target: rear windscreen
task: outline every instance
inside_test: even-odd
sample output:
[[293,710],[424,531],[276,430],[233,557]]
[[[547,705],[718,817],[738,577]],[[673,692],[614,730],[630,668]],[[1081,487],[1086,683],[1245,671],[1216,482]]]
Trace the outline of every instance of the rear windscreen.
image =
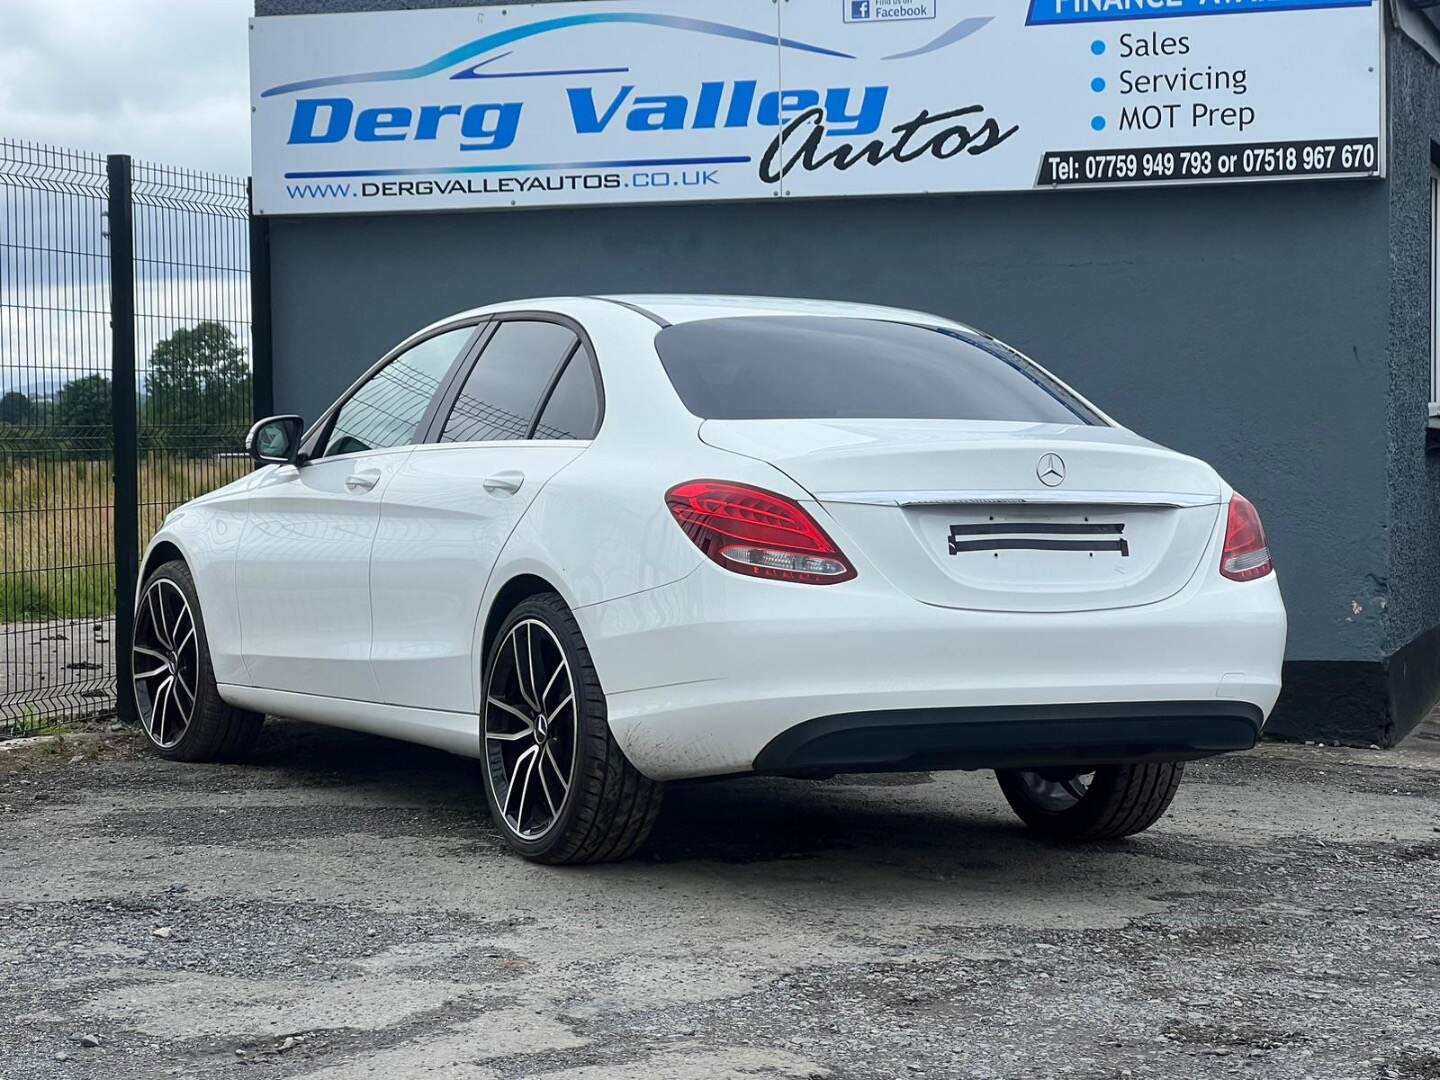
[[962,419],[1093,425],[1104,422],[1087,406],[1032,363],[994,339],[957,330],[867,319],[800,316],[722,318],[682,323],[661,330],[654,341],[665,369],[685,408],[705,419]]

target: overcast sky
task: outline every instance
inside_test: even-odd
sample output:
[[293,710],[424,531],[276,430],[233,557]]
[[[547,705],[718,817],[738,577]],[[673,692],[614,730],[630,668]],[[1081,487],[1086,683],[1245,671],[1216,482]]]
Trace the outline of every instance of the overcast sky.
[[0,135],[101,152],[122,152],[152,161],[239,175],[249,175],[247,24],[254,0],[0,0]]

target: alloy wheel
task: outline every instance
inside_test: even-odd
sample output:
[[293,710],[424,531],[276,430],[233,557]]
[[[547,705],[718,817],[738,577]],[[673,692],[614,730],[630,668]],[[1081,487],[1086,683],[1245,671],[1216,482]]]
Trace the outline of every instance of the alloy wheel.
[[148,587],[136,615],[132,651],[132,668],[137,706],[147,734],[155,745],[163,749],[173,748],[188,731],[195,709],[199,667],[199,643],[194,615],[186,596],[175,582],[160,577]]
[[1062,812],[1076,806],[1087,794],[1095,774],[1091,772],[1080,774],[1053,770],[1025,771],[1017,773],[1027,794],[1039,808],[1052,812]]
[[508,827],[522,840],[535,841],[546,835],[559,821],[573,784],[578,738],[578,718],[573,675],[558,638],[542,620],[526,618],[514,624],[497,651],[488,680],[483,721],[484,754],[492,792]]

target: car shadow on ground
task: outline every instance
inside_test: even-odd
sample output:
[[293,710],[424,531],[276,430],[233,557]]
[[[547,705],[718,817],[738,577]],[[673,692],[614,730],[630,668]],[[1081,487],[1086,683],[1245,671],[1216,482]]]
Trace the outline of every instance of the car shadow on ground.
[[[990,774],[898,773],[841,777],[820,781],[751,777],[669,784],[653,835],[635,858],[642,863],[710,862],[732,864],[884,854],[885,860],[956,869],[994,867],[1013,857],[1033,858],[1047,851],[1068,860],[1070,850],[1034,838],[1009,813]],[[464,827],[474,822],[470,838],[498,848],[502,844],[486,810],[479,763],[435,750],[373,736],[297,722],[272,720],[244,768],[267,786],[353,788],[371,802],[427,812]]]

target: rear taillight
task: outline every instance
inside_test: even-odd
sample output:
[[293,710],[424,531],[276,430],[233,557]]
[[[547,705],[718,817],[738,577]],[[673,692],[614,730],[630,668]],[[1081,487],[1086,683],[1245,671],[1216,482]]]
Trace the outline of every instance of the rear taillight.
[[688,537],[715,563],[734,572],[768,579],[811,584],[833,584],[853,579],[857,571],[815,520],[796,502],[770,491],[722,481],[700,480],[677,485],[665,495],[668,508]]
[[1272,572],[1274,568],[1261,521],[1256,508],[1244,497],[1236,492],[1229,503],[1227,526],[1220,571],[1224,577],[1237,581],[1247,581],[1261,578]]

